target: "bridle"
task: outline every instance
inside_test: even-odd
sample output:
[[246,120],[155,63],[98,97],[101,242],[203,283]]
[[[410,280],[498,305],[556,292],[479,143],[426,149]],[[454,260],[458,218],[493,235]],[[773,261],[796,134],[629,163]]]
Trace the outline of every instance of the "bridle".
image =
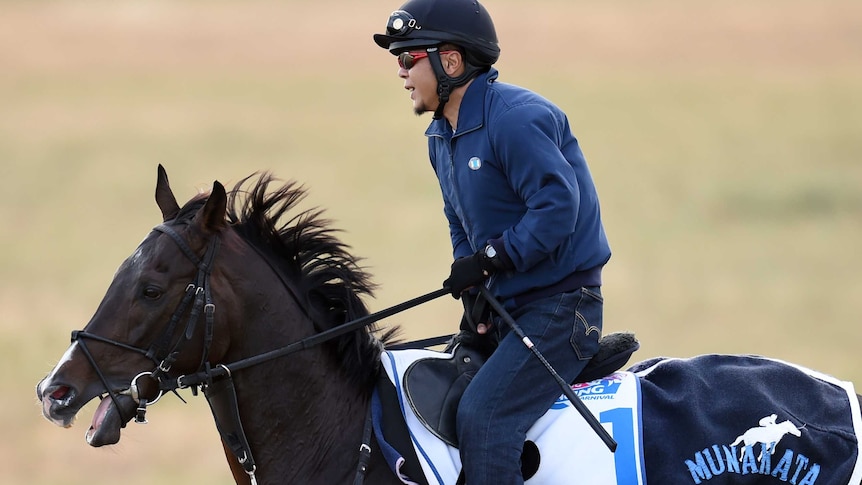
[[[168,235],[197,269],[197,276],[186,288],[184,296],[161,334],[145,349],[83,331],[72,331],[72,341],[77,343],[113,401],[124,427],[127,421],[117,400],[120,395],[130,396],[138,405],[134,420],[145,425],[147,406],[155,403],[167,392],[175,392],[179,389],[191,388],[194,396],[201,387],[208,400],[221,436],[250,478],[252,485],[256,485],[255,473],[257,468],[240,421],[232,373],[264,362],[310,348],[366,326],[386,317],[448,293],[448,290],[442,289],[379,312],[358,319],[300,340],[281,348],[229,364],[220,364],[211,368],[208,357],[213,338],[215,306],[213,302],[209,283],[213,262],[220,246],[218,234],[212,237],[203,256],[199,258],[185,240],[172,227],[162,223],[153,229]],[[118,391],[111,385],[87,347],[86,340],[100,342],[145,356],[155,363],[154,371],[140,373],[131,380],[129,388]],[[194,335],[201,312],[205,320],[203,353],[200,366],[194,374],[171,378],[169,372],[184,346]],[[371,410],[369,406],[362,438],[354,485],[362,485],[370,461],[371,449]],[[174,345],[170,345],[178,324],[187,310],[189,315],[183,333]],[[143,378],[148,379],[158,391],[154,397],[146,398],[152,394],[144,391],[138,381]],[[273,268],[287,287],[286,282],[278,270]],[[298,296],[288,287],[289,292],[296,301]],[[264,258],[272,266],[268,258]]]
[[[187,285],[183,298],[159,336],[145,349],[83,331],[73,331],[71,341],[77,343],[105,388],[108,395],[113,401],[124,425],[129,419],[122,415],[122,409],[119,405],[118,395],[129,395],[139,404],[135,420],[139,423],[146,423],[145,412],[148,405],[153,404],[160,399],[164,392],[159,385],[158,395],[149,399],[145,399],[137,382],[140,378],[147,377],[160,381],[165,378],[185,345],[193,336],[202,311],[205,316],[205,324],[203,354],[199,370],[207,360],[213,336],[215,306],[212,300],[209,282],[213,263],[220,244],[218,236],[210,240],[203,258],[199,258],[190,247],[175,230],[162,223],[153,229],[171,237],[185,255],[197,268],[196,278]],[[117,391],[109,383],[88,348],[86,340],[99,342],[143,355],[155,363],[154,371],[140,373],[132,380],[128,389]],[[177,326],[191,303],[183,335],[170,347]]]

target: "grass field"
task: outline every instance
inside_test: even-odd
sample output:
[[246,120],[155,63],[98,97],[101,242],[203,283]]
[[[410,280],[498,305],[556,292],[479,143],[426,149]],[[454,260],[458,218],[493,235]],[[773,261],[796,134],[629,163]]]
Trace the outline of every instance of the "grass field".
[[[129,425],[119,446],[92,450],[82,439],[94,407],[85,408],[77,427],[62,431],[43,419],[32,388],[66,350],[69,332],[87,324],[116,268],[160,218],[152,196],[158,162],[165,165],[181,202],[217,179],[228,185],[259,169],[304,182],[311,192],[307,204],[324,207],[356,254],[364,257],[380,288],[369,305],[374,311],[436,289],[448,273],[450,251],[437,188],[425,154],[424,128],[430,118],[414,118],[393,59],[370,41],[397,4],[381,1],[247,2],[183,1],[0,2],[0,171],[2,175],[0,253],[0,421],[0,484],[185,483],[232,484],[205,401],[198,397],[185,406],[171,398],[151,409],[149,426]],[[859,350],[862,330],[862,3],[852,0],[652,1],[487,0],[502,42],[501,80],[532,87],[564,108],[592,166],[614,255],[605,272],[605,331],[634,330],[642,342],[638,360],[658,355],[686,356],[706,352],[763,354],[794,361],[862,384]],[[453,331],[459,306],[446,298],[390,319],[411,339]]]

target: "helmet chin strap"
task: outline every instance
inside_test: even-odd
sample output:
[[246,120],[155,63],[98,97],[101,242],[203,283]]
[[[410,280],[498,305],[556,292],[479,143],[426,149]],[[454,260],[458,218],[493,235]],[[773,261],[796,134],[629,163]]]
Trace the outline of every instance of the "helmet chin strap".
[[432,47],[427,49],[428,57],[433,71],[437,79],[437,92],[439,103],[433,115],[433,119],[437,120],[442,118],[444,108],[449,99],[452,89],[464,85],[471,79],[480,72],[482,68],[471,65],[465,61],[465,69],[464,73],[456,78],[450,77],[445,71],[440,58],[438,47]]

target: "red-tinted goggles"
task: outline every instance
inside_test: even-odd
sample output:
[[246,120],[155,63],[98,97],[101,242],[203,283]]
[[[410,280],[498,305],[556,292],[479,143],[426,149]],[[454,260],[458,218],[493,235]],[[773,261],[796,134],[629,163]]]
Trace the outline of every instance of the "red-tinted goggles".
[[[429,56],[428,52],[424,51],[420,52],[403,52],[397,56],[398,61],[398,65],[402,68],[408,70],[412,68],[418,60]],[[444,54],[456,51],[452,50],[445,51],[440,51],[440,54]]]

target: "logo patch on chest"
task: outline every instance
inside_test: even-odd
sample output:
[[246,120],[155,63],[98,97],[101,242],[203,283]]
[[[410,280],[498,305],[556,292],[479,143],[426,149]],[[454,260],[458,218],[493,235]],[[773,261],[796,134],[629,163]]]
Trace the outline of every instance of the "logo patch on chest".
[[482,160],[478,157],[471,157],[468,162],[468,166],[470,169],[475,171],[480,169],[482,166]]

